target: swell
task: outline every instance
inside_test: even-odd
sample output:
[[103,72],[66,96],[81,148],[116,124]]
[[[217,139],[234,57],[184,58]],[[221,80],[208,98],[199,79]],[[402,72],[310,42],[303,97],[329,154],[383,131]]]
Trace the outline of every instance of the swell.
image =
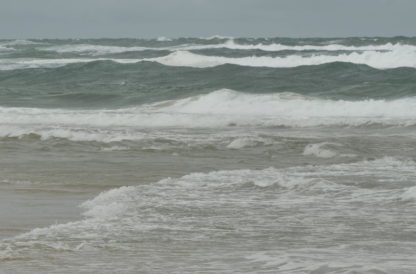
[[61,108],[101,108],[105,107],[116,108],[166,100],[178,99],[207,93],[224,88],[257,94],[291,92],[307,96],[336,100],[393,99],[416,96],[416,70],[412,68],[402,68],[378,70],[365,65],[358,65],[347,63],[332,63],[315,66],[303,66],[292,68],[258,68],[229,65],[207,68],[169,67],[153,62],[145,62],[130,64],[121,64],[109,61],[94,61],[96,62],[70,64],[63,67],[0,71],[0,104],[4,106]]
[[6,47],[20,49],[27,49],[29,48],[59,53],[63,53],[74,52],[92,54],[102,54],[148,50],[168,50],[173,51],[177,50],[220,49],[246,50],[255,49],[266,51],[295,50],[317,50],[321,51],[325,50],[329,51],[340,50],[356,51],[367,50],[392,50],[402,46],[414,46],[416,43],[415,37],[367,37],[345,38],[333,38],[329,39],[319,38],[306,38],[302,39],[284,38],[239,38],[215,36],[207,38],[179,38],[171,39],[164,37],[156,39],[52,39],[30,40],[0,40],[0,45]]
[[147,60],[157,62],[165,65],[172,66],[207,67],[212,67],[224,64],[233,64],[242,66],[261,67],[295,67],[305,65],[317,65],[334,62],[347,62],[357,64],[365,64],[375,68],[382,69],[404,67],[416,67],[416,63],[414,58],[416,54],[415,48],[411,47],[397,51],[380,52],[376,51],[372,51],[345,53],[334,55],[317,54],[312,56],[292,55],[282,57],[278,56],[276,57],[260,56],[262,57],[252,56],[237,58],[218,56],[209,56],[192,53],[188,51],[176,51],[166,56]]
[[296,51],[314,50],[315,51],[388,51],[399,50],[402,48],[414,48],[413,45],[402,44],[398,43],[394,44],[390,42],[385,44],[375,45],[364,45],[358,46],[337,44],[317,45],[292,45],[277,43],[263,43],[261,42],[252,44],[248,43],[238,43],[233,39],[229,39],[225,42],[216,44],[184,44],[165,46],[156,46],[152,47],[140,46],[121,46],[111,45],[89,44],[68,44],[45,47],[39,47],[38,49],[42,51],[51,51],[59,53],[84,53],[94,55],[103,55],[107,54],[128,52],[143,51],[149,50],[150,51],[175,51],[179,50],[186,51],[194,50],[215,49],[248,50],[257,50],[274,52],[287,50]]
[[[305,65],[317,65],[334,62],[347,62],[357,64],[363,64],[380,69],[403,67],[416,67],[416,46],[412,45],[393,44],[389,43],[382,45],[370,45],[358,47],[335,44],[314,46],[310,45],[302,45],[284,46],[279,44],[267,45],[246,45],[236,44],[232,39],[228,44],[202,45],[193,45],[149,48],[138,46],[128,48],[114,45],[90,45],[86,44],[64,45],[52,47],[55,52],[56,58],[41,58],[33,59],[37,54],[20,59],[16,58],[0,59],[0,70],[9,70],[26,68],[49,67],[56,67],[71,63],[90,62],[100,60],[110,60],[121,63],[131,63],[147,61],[155,62],[170,66],[201,67],[212,67],[227,64],[255,67],[295,67]],[[304,55],[296,53],[284,56],[255,56],[255,55],[240,57],[210,56],[198,54],[190,51],[213,49],[224,49],[222,48],[240,51],[255,50],[278,52],[286,50],[296,51],[317,50],[315,54]],[[149,50],[167,51],[172,53],[162,56],[155,57],[123,58],[92,58],[97,55],[116,54]],[[90,58],[86,58],[82,54],[73,59],[59,54],[70,53],[83,53]],[[337,52],[329,54],[325,52]]]

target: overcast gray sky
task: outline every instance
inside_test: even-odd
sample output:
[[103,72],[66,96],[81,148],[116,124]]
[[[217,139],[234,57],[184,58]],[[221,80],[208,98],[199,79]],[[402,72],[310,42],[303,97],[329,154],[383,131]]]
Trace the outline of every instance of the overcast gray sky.
[[0,38],[54,38],[141,37],[145,38],[163,36],[171,37],[188,36],[208,36],[216,34],[222,35],[255,37],[266,36],[306,37],[375,36],[390,36],[399,35],[416,36],[416,0],[0,0]]

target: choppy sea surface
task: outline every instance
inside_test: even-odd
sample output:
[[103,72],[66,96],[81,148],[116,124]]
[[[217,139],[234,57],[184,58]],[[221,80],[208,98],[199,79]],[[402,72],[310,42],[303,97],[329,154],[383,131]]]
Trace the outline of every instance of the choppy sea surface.
[[280,38],[236,38],[215,36],[207,38],[154,39],[0,40],[0,273],[312,273],[415,274],[416,268],[416,38],[401,37],[383,38],[296,39]]

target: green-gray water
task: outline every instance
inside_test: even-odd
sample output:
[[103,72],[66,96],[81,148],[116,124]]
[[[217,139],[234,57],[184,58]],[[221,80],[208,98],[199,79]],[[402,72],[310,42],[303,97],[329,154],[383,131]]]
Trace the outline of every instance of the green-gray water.
[[9,273],[350,273],[416,273],[416,38],[265,39],[214,37],[146,40],[134,39],[65,40],[0,40],[0,272]]

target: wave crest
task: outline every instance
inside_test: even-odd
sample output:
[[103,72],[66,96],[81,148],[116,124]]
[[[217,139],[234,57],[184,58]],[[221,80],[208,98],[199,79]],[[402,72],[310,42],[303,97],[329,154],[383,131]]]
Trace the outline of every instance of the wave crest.
[[[39,48],[39,50],[50,51],[54,51],[59,53],[80,52],[92,53],[98,55],[103,54],[118,53],[136,51],[152,50],[157,51],[163,50],[170,51],[175,51],[179,50],[183,51],[196,50],[221,49],[240,50],[259,50],[268,52],[291,51],[376,51],[391,51],[412,50],[416,50],[416,46],[397,43],[389,43],[378,45],[355,46],[351,46],[339,44],[319,45],[289,45],[278,43],[262,44],[264,43],[251,44],[243,43],[237,43],[233,38],[221,37],[213,37],[207,40],[214,39],[222,40],[227,39],[224,43],[216,44],[182,44],[164,47],[162,46],[155,47],[133,46],[116,46],[93,44],[79,44],[61,45]],[[169,42],[173,40],[165,37],[161,37],[156,40],[159,42]]]
[[[375,124],[399,126],[410,126],[416,124],[416,98],[406,98],[388,101],[384,100],[365,100],[359,101],[327,100],[305,97],[301,95],[291,93],[257,94],[243,93],[231,90],[221,89],[204,95],[192,96],[187,98],[160,102],[136,107],[119,109],[79,110],[28,108],[0,108],[0,120],[2,137],[17,137],[33,133],[38,134],[43,138],[56,137],[67,137],[86,140],[97,138],[104,138],[108,133],[108,128],[115,132],[123,132],[122,136],[106,139],[113,140],[120,138],[130,138],[129,133],[120,129],[127,127],[133,128],[179,127],[200,128],[239,126],[276,126],[299,127],[324,126],[358,126],[370,124]],[[84,135],[87,128],[88,134]]]
[[[70,44],[58,45],[36,48],[42,51],[53,51],[59,53],[76,53],[92,57],[101,55],[140,51],[167,51],[172,53],[165,56],[153,58],[129,59],[94,58],[88,59],[84,58],[72,59],[17,59],[3,60],[0,64],[0,69],[13,69],[31,67],[54,67],[76,62],[88,62],[102,60],[110,60],[121,63],[131,63],[143,61],[151,61],[170,66],[181,66],[202,68],[230,64],[253,67],[280,67],[284,68],[311,65],[317,65],[335,62],[346,62],[356,64],[364,64],[379,69],[403,67],[416,67],[416,46],[407,44],[389,43],[379,45],[351,46],[339,44],[319,45],[299,45],[269,44],[244,44],[236,43],[234,39],[229,39],[223,43],[217,44],[182,44],[170,46],[163,46],[159,45],[154,47],[142,46],[103,45],[95,44]],[[296,54],[272,57],[268,56],[257,56],[233,57],[201,55],[190,51],[207,50],[209,49],[225,49],[245,51],[258,50],[269,52],[292,51],[317,51],[311,55]],[[15,50],[0,44],[0,50]],[[4,66],[4,62],[11,64],[15,63],[15,66]]]
[[311,56],[291,55],[283,57],[271,57],[265,56],[259,57],[253,56],[236,58],[217,56],[209,56],[192,53],[188,51],[176,51],[166,56],[147,59],[147,61],[153,61],[170,66],[180,66],[204,68],[205,67],[213,67],[225,64],[230,64],[253,67],[264,67],[285,68],[309,65],[317,65],[336,62],[344,62],[358,64],[362,64],[379,69],[395,68],[400,67],[416,67],[416,48],[404,49],[399,51],[387,52],[377,52],[371,51],[359,53],[355,52],[346,54],[332,55],[326,55],[318,54]]

